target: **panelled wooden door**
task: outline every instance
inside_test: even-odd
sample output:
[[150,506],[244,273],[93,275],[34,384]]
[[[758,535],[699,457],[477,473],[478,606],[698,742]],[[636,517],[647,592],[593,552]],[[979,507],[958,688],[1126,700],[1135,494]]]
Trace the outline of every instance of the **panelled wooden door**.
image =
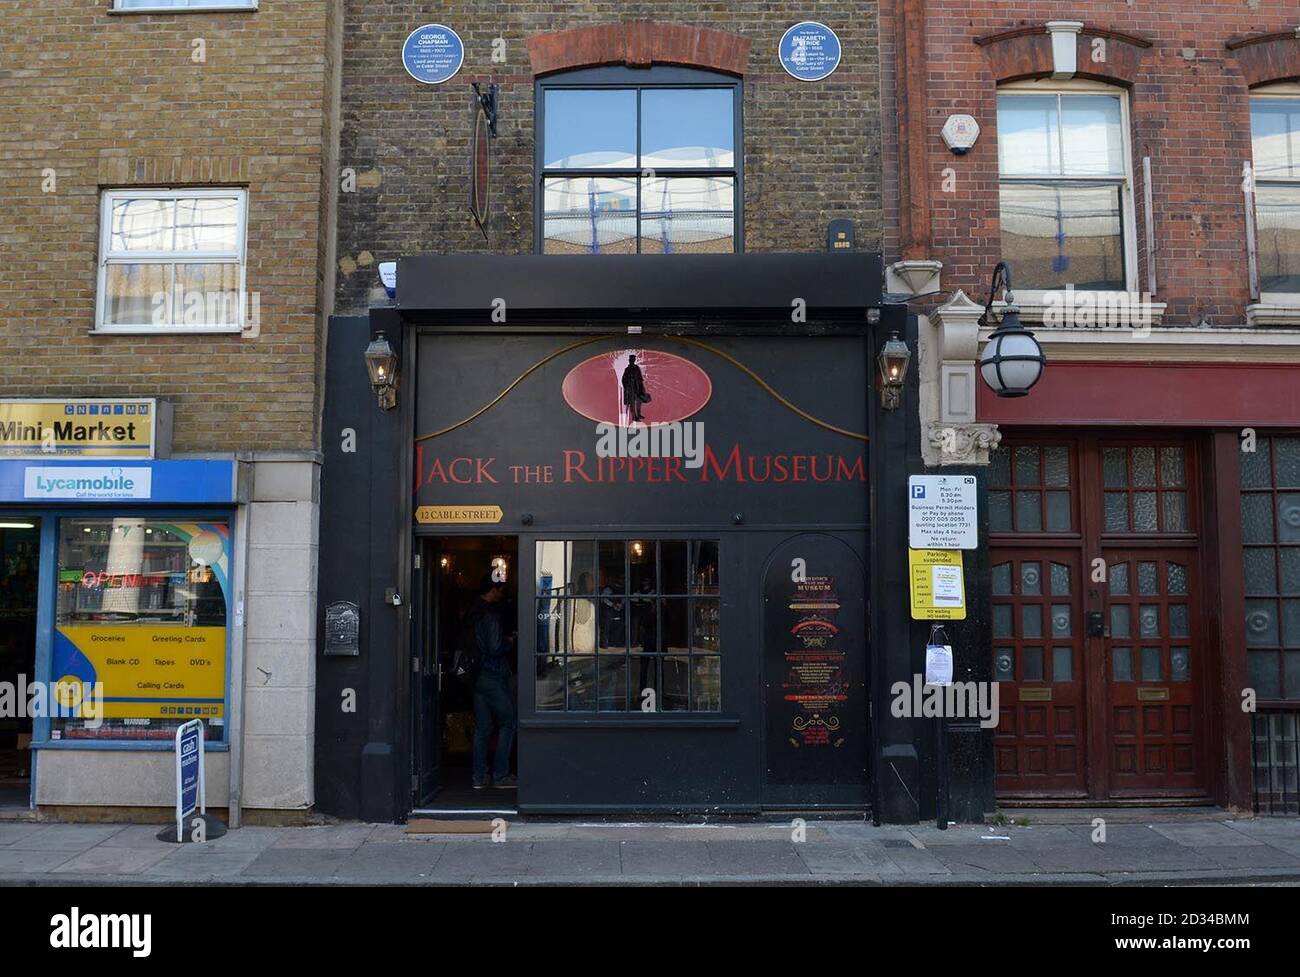
[[1204,652],[1198,609],[1200,541],[1197,534],[1195,443],[1188,437],[1074,437],[1007,440],[992,459],[989,499],[991,539],[994,674],[1000,685],[1000,721],[995,733],[996,787],[1004,798],[1095,800],[1204,795]]
[[1192,627],[1197,618],[1194,599],[1196,579],[1190,550],[1131,549],[1125,550],[1103,549],[1108,571],[1107,602],[1108,630],[1105,645],[1109,747],[1109,793],[1111,797],[1156,795],[1197,790],[1201,786],[1199,757],[1201,737],[1193,676],[1203,670],[1203,663],[1193,657]]
[[1001,784],[1008,790],[1086,797],[1082,635],[1081,626],[1082,593],[1077,550],[1037,550],[1017,553],[992,565],[994,657],[994,675],[1000,684],[999,721],[995,731],[996,764]]

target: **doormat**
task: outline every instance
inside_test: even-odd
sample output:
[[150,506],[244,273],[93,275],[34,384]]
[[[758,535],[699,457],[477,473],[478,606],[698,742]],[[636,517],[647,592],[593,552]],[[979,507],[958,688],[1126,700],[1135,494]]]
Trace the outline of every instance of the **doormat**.
[[450,820],[421,818],[409,821],[404,833],[413,834],[467,833],[471,834],[491,833],[493,829],[492,821],[464,820]]

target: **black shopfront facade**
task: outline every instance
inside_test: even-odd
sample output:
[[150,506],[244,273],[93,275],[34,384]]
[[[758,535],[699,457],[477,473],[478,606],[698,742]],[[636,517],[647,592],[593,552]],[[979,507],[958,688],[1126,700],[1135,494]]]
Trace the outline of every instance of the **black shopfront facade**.
[[[855,254],[738,254],[683,256],[418,256],[400,262],[396,307],[331,320],[324,415],[317,677],[316,796],[319,810],[351,819],[400,820],[453,794],[446,754],[460,737],[450,666],[458,616],[484,568],[506,580],[508,627],[517,634],[517,812],[523,816],[585,814],[751,814],[768,811],[849,811],[901,823],[935,816],[934,721],[894,715],[888,689],[921,671],[927,628],[908,617],[906,475],[920,470],[914,368],[900,408],[882,408],[875,357],[895,330],[915,350],[916,324],[905,307],[882,304],[880,256]],[[991,742],[982,731],[948,729],[953,816],[977,817],[991,805]],[[361,351],[381,331],[401,355],[396,409],[380,410],[369,387]],[[949,633],[977,642],[979,602],[969,620]],[[978,566],[968,566],[968,593],[977,594]]]

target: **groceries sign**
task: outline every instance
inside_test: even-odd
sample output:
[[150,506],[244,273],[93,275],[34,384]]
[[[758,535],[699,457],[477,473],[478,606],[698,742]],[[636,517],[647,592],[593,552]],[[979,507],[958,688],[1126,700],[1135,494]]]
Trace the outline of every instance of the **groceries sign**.
[[157,444],[159,404],[152,399],[0,399],[0,457],[94,457],[153,458]]

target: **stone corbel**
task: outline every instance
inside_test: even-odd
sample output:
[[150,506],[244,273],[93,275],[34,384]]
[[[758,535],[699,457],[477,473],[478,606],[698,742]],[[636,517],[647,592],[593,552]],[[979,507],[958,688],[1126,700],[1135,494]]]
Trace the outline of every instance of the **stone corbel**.
[[945,424],[941,422],[930,422],[927,431],[927,441],[938,465],[988,465],[990,453],[1000,445],[1001,435],[995,424]]
[[913,259],[904,259],[893,263],[885,268],[886,292],[899,296],[916,297],[937,293],[940,289],[940,274],[942,267],[942,262],[935,260]]
[[985,309],[959,290],[929,316],[931,328],[926,335],[930,347],[922,358],[923,388],[929,395],[922,398],[924,441],[921,449],[928,465],[983,465],[989,462],[989,452],[997,446],[1000,438],[996,426],[976,423],[977,362],[979,353],[979,321]]

